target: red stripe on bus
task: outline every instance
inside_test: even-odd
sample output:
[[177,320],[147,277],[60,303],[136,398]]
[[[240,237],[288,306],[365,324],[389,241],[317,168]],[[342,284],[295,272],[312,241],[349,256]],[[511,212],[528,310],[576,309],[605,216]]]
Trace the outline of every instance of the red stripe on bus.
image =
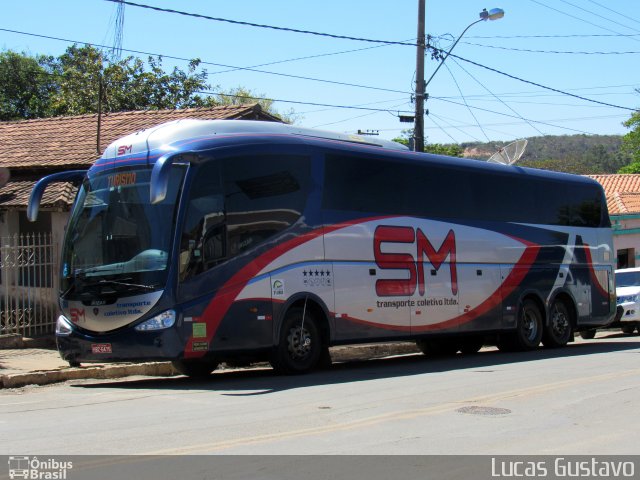
[[540,250],[540,246],[524,240],[515,237],[511,237],[527,245],[526,249],[518,262],[504,281],[493,294],[488,297],[484,302],[471,311],[457,317],[433,325],[411,326],[383,324],[347,316],[342,317],[352,322],[388,330],[400,331],[423,332],[451,328],[466,323],[470,322],[501,304],[502,300],[514,291],[520,284],[531,268]]
[[[195,358],[204,356],[210,348],[210,343],[218,329],[222,320],[238,296],[252,278],[272,262],[292,249],[326,234],[355,225],[377,220],[392,218],[392,216],[381,216],[350,221],[330,226],[322,227],[285,242],[262,254],[240,270],[222,287],[202,313],[202,319],[207,325],[207,343],[209,343],[207,351],[192,351],[194,339],[190,337],[186,344],[184,358]],[[198,342],[203,341],[198,338]]]
[[584,246],[587,263],[592,284],[596,286],[596,288],[601,295],[606,298],[609,298],[610,294],[607,285],[607,290],[601,285],[600,281],[597,276],[592,259],[590,247],[588,244],[584,243]]

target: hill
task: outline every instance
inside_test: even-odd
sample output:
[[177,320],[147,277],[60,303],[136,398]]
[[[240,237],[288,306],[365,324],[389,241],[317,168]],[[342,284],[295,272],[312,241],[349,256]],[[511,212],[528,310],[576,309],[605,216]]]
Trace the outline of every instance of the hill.
[[[528,137],[528,144],[524,154],[519,161],[517,165],[578,174],[595,174],[616,173],[623,166],[631,163],[631,157],[627,154],[621,152],[622,136],[612,135],[575,135]],[[464,157],[486,160],[499,149],[505,146],[510,142],[493,142],[487,143],[471,142],[460,144],[464,151]]]

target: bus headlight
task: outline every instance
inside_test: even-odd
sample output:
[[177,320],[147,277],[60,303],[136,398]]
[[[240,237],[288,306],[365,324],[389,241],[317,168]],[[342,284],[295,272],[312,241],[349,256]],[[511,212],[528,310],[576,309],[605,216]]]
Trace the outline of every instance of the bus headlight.
[[176,317],[176,312],[173,310],[168,310],[157,315],[134,327],[136,331],[151,331],[164,329],[172,327],[175,323]]
[[61,336],[67,336],[71,335],[73,331],[70,322],[62,315],[60,315],[57,320],[56,325],[56,335]]

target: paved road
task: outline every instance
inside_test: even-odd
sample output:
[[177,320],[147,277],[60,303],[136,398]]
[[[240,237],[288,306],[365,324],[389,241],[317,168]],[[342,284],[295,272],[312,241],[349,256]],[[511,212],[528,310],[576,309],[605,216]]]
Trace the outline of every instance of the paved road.
[[0,455],[53,454],[447,454],[640,454],[638,443],[640,383],[640,337],[613,335],[590,341],[580,340],[564,349],[507,354],[488,348],[476,355],[435,360],[416,355],[335,365],[332,369],[303,376],[277,377],[268,369],[216,373],[206,382],[183,378],[137,378],[114,381],[79,381],[65,384],[0,391]]

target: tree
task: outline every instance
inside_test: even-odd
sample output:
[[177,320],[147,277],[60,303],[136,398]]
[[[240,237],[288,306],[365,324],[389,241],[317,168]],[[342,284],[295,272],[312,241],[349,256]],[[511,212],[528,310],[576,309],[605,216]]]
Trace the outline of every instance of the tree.
[[[427,153],[459,157],[463,157],[464,149],[460,145],[454,144],[425,144],[423,151]],[[409,140],[413,134],[413,130],[409,129],[410,130],[403,130],[400,137],[391,140],[409,147]]]
[[109,61],[101,51],[90,45],[81,46],[72,45],[59,57],[30,56],[13,52],[3,52],[0,57],[0,119],[18,119],[66,115],[76,115],[97,113],[99,104],[103,112],[111,112],[150,109],[164,109],[214,106],[223,104],[260,103],[264,110],[277,115],[270,100],[256,100],[251,98],[251,91],[243,88],[232,89],[230,95],[218,95],[206,93],[213,88],[207,83],[207,71],[200,68],[200,59],[192,59],[185,70],[176,67],[168,73],[162,67],[162,57],[148,57],[146,62],[139,58],[130,56],[120,60]]
[[0,53],[0,121],[23,119],[28,119],[51,116],[50,100],[55,88],[55,82],[41,64],[43,57],[30,57],[10,50]]
[[[623,142],[622,149],[632,157],[632,163],[620,169],[618,173],[640,173],[640,111],[636,111],[631,116],[624,124],[628,128],[632,130],[623,137]],[[640,88],[637,92],[640,93]]]

